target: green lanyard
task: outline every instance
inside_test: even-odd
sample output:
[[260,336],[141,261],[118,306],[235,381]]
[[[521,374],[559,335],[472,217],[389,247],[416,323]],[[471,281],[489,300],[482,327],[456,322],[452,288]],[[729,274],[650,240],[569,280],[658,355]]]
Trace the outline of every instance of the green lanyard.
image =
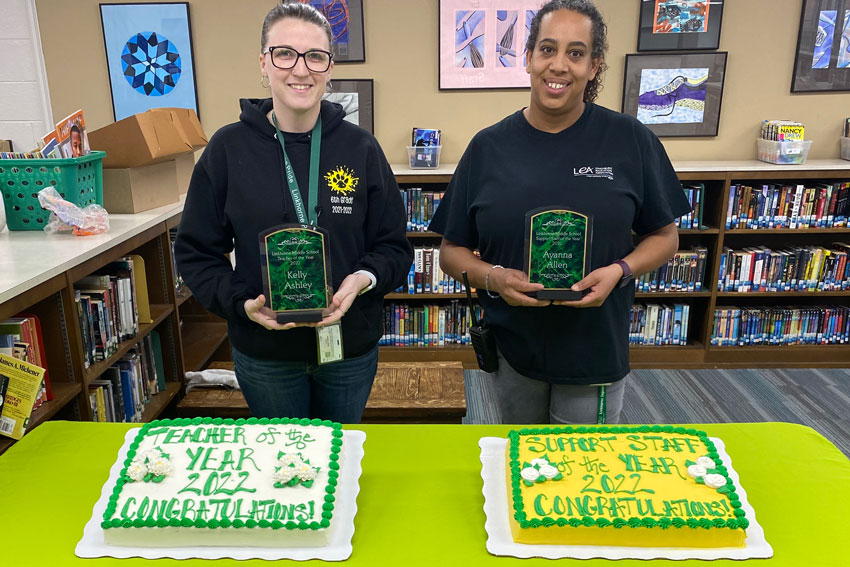
[[308,209],[306,215],[304,208],[299,186],[285,148],[284,137],[277,124],[274,112],[272,112],[272,120],[277,133],[277,137],[284,155],[287,183],[299,222],[303,224],[317,225],[317,219],[319,163],[321,140],[321,116],[319,116],[311,134],[310,162],[308,192]]
[[606,424],[607,408],[607,391],[605,385],[599,385],[598,388],[598,401],[597,424]]

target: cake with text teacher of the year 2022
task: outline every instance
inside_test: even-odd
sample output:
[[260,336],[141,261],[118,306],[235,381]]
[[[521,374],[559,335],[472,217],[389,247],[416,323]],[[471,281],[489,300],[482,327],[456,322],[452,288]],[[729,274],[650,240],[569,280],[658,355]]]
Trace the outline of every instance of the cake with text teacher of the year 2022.
[[340,423],[315,419],[257,418],[241,419],[194,418],[156,421],[143,425],[132,442],[120,473],[111,490],[101,524],[106,544],[124,546],[161,547],[211,546],[317,547],[326,545],[333,526],[343,435]]
[[513,540],[518,543],[531,544],[706,548],[744,547],[748,522],[727,464],[720,457],[713,442],[702,431],[672,426],[602,426],[566,427],[516,429],[509,433],[506,449],[506,472],[509,521]]

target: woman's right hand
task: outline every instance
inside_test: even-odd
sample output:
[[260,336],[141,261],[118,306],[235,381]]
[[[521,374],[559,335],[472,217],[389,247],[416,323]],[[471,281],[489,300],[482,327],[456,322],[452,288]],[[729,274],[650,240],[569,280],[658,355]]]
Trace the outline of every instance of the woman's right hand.
[[[527,274],[519,270],[507,268],[495,268],[490,271],[489,280],[489,291],[499,293],[507,304],[513,306],[536,307],[545,307],[551,305],[551,300],[537,300],[525,294],[529,292],[534,292],[544,289],[543,283],[529,283]],[[479,289],[478,294],[487,291]]]
[[251,320],[269,330],[289,330],[299,325],[291,322],[283,325],[277,323],[275,313],[266,306],[266,300],[263,294],[254,299],[246,300],[244,304],[245,313]]

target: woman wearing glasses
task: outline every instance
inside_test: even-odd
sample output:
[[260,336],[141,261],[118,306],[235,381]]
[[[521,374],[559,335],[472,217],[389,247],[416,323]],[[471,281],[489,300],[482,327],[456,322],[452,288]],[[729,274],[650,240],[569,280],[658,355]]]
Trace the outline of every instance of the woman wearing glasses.
[[[371,134],[346,121],[341,106],[322,100],[333,69],[330,26],[323,15],[307,4],[295,2],[276,5],[262,22],[261,82],[271,90],[271,99],[242,99],[240,121],[223,127],[212,137],[193,174],[175,246],[178,269],[195,297],[209,310],[226,319],[237,379],[254,417],[307,417],[359,423],[377,370],[377,343],[383,332],[383,295],[404,283],[412,261],[412,250],[405,236],[406,217],[397,184],[379,144]],[[327,231],[334,298],[320,323],[278,323],[263,294],[259,234],[283,223],[313,224]],[[320,364],[317,340],[333,340],[341,334],[343,357],[323,352]],[[235,250],[235,269],[225,255]]]

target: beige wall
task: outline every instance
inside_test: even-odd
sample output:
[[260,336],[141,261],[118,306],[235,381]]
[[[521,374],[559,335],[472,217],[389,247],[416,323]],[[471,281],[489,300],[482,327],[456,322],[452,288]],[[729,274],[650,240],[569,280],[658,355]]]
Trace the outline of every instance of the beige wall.
[[[802,0],[726,0],[720,48],[729,54],[718,137],[662,139],[673,160],[754,159],[759,124],[763,118],[796,119],[806,124],[806,137],[814,140],[810,158],[837,158],[842,119],[850,115],[850,93],[789,94]],[[392,163],[405,162],[411,126],[443,129],[443,163],[456,162],[474,133],[528,103],[528,91],[438,91],[438,0],[364,0],[366,63],[337,64],[333,75],[340,79],[371,78],[375,80],[376,134]],[[190,7],[199,104],[203,126],[209,136],[222,125],[238,120],[238,98],[264,96],[257,64],[261,20],[272,3],[268,0],[194,0]],[[113,120],[98,4],[98,0],[36,0],[54,116],[61,117],[83,107],[90,128],[98,128]],[[620,110],[625,54],[636,52],[639,1],[633,0],[596,0],[609,25],[608,71],[598,103]]]

